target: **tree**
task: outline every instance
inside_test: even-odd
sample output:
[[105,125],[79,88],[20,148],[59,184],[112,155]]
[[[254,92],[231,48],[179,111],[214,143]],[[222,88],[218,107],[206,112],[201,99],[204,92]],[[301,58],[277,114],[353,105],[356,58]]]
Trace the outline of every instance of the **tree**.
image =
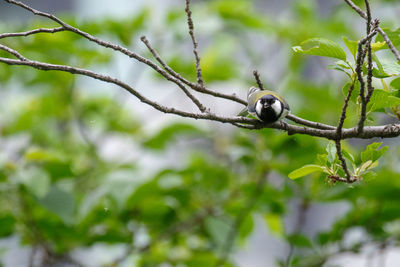
[[[4,65],[4,84],[14,77],[20,77],[22,84],[41,87],[39,95],[32,97],[30,105],[17,112],[15,121],[6,121],[2,134],[9,137],[28,132],[27,143],[17,154],[17,159],[4,161],[2,169],[5,197],[11,204],[3,211],[4,236],[17,232],[32,248],[32,257],[41,252],[43,264],[69,260],[79,265],[69,252],[78,247],[88,247],[103,242],[111,244],[125,244],[126,251],[111,264],[116,264],[138,254],[138,266],[154,266],[163,262],[193,266],[230,266],[229,256],[237,237],[244,241],[252,231],[256,214],[262,215],[272,231],[291,244],[286,258],[280,260],[281,266],[321,266],[333,256],[345,252],[359,252],[364,245],[375,244],[381,249],[398,242],[397,223],[397,174],[388,161],[375,172],[379,160],[389,148],[373,142],[356,154],[351,146],[342,147],[342,141],[351,138],[367,139],[396,137],[400,135],[400,124],[391,122],[377,126],[364,126],[380,112],[399,117],[398,79],[391,77],[400,75],[396,60],[400,61],[397,45],[400,38],[397,31],[381,28],[379,20],[373,20],[369,3],[365,1],[365,12],[349,0],[344,2],[365,20],[366,34],[358,41],[342,38],[351,56],[338,44],[327,37],[346,34],[353,29],[344,26],[344,17],[336,13],[331,14],[330,21],[321,25],[311,2],[295,4],[295,13],[304,25],[274,26],[250,7],[252,3],[245,1],[234,2],[237,8],[232,8],[229,0],[202,5],[214,9],[230,30],[262,32],[268,30],[293,45],[289,83],[301,98],[314,104],[310,116],[299,117],[292,114],[287,118],[298,125],[283,121],[267,125],[252,118],[214,114],[200,97],[198,93],[229,101],[230,105],[247,105],[246,101],[235,95],[211,89],[205,85],[214,80],[230,79],[235,76],[235,60],[229,57],[223,58],[227,63],[215,62],[202,64],[190,8],[190,1],[186,0],[185,13],[170,13],[169,20],[186,17],[194,56],[195,68],[180,57],[165,62],[145,36],[140,38],[157,63],[123,46],[94,37],[106,33],[129,47],[132,34],[139,30],[150,16],[145,10],[131,21],[119,23],[107,21],[102,25],[90,24],[74,27],[73,23],[12,0],[4,0],[58,25],[51,27],[41,20],[33,30],[0,34],[2,55],[0,61],[9,65],[21,65],[43,70],[55,70],[49,76],[37,71],[26,75],[27,69],[13,69]],[[114,100],[107,98],[83,97],[77,91],[77,74],[116,85],[144,103],[162,112],[189,118],[221,122],[256,131],[237,130],[224,141],[198,126],[179,122],[168,126],[149,138],[142,138],[141,123],[136,120]],[[167,144],[177,136],[199,136],[213,149],[195,153],[182,166],[165,168],[151,177],[141,177],[135,162],[111,162],[101,156],[102,138],[114,133],[139,139],[142,147],[149,150],[167,150]],[[180,89],[200,112],[192,112],[163,104],[146,96],[127,82],[87,69],[94,64],[111,64],[111,54],[101,54],[88,44],[76,51],[82,39],[122,54],[146,65]],[[301,75],[306,61],[300,54],[306,54],[339,60],[331,67],[349,76],[343,87],[344,100],[337,100],[338,84],[329,85],[335,91],[330,99],[322,89],[332,82],[321,84],[307,83]],[[345,200],[352,205],[352,210],[334,224],[331,230],[312,237],[301,234],[307,212],[315,202]],[[283,230],[282,217],[288,208],[286,202],[293,198],[299,201],[297,221],[293,231]],[[336,187],[327,186],[323,179],[305,180],[294,183],[284,177],[284,185],[274,186],[269,182],[276,172],[295,179],[308,175],[325,178]],[[367,238],[351,244],[343,244],[343,236],[354,226],[362,227],[368,234]],[[89,121],[99,121],[100,140],[93,140],[87,130]],[[332,140],[321,155],[321,144],[317,137]],[[255,81],[259,88],[264,88],[259,72],[253,71]],[[29,59],[44,47],[48,49],[38,60]],[[77,55],[79,67],[73,67],[73,61],[64,52]],[[378,56],[378,51],[389,51],[394,55],[389,59]],[[341,111],[336,127],[331,125],[339,106]],[[194,69],[196,83],[184,77]],[[12,37],[31,36],[17,44]],[[141,234],[150,240],[142,244],[138,240]],[[73,44],[69,47],[56,47],[69,42]],[[322,249],[316,256],[311,248]],[[293,257],[296,248],[305,248]],[[269,128],[286,131],[288,136]],[[311,121],[325,118],[324,123]],[[294,26],[297,32],[288,32]],[[344,129],[345,122],[352,127]],[[346,114],[353,115],[346,121]],[[350,190],[347,184],[355,184]]]

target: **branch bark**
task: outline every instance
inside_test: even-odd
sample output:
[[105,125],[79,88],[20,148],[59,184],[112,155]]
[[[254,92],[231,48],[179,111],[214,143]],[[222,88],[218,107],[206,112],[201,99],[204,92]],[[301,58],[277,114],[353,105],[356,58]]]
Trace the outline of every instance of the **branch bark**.
[[[372,95],[374,90],[372,86],[372,71],[373,67],[372,62],[372,57],[371,40],[376,33],[377,33],[377,29],[379,22],[378,20],[375,20],[373,24],[373,28],[371,31],[371,17],[369,5],[369,1],[365,0],[367,9],[368,18],[366,24],[367,32],[367,36],[360,41],[359,44],[358,49],[363,51],[362,53],[360,62],[357,60],[357,66],[356,70],[361,85],[360,91],[361,105],[361,109],[360,118],[358,124],[358,131],[362,133],[366,117],[366,111],[368,103]],[[367,95],[365,95],[365,86],[363,78],[362,70],[362,66],[365,58],[365,54],[368,54],[367,75]],[[361,48],[364,42],[366,45],[365,49]],[[362,79],[362,85],[361,83]]]
[[187,22],[189,30],[189,34],[191,38],[193,46],[193,51],[195,58],[196,71],[197,79],[197,83],[202,87],[204,87],[204,83],[202,75],[202,72],[200,64],[200,58],[198,54],[197,47],[198,49],[198,44],[195,37],[194,30],[194,25],[191,16],[192,13],[190,9],[190,0],[186,0],[186,6],[185,11],[187,15]]
[[[182,77],[166,64],[161,58],[158,54],[153,48],[145,36],[141,36],[141,40],[147,47],[154,57],[169,74],[170,74],[181,81],[182,81]],[[181,83],[177,83],[177,84],[182,90],[191,100],[199,109],[202,112],[206,112],[207,108],[188,90],[185,86],[185,85]]]
[[[393,53],[399,62],[400,62],[400,55],[399,51],[395,48],[393,44],[385,32],[379,27],[377,27],[377,30],[382,37],[383,37],[392,53]],[[356,5],[350,0],[344,0],[347,4],[363,18],[367,20],[368,18],[367,14],[360,8]]]
[[[64,65],[59,65],[36,61],[26,58],[17,51],[10,48],[4,45],[0,45],[0,49],[4,50],[18,59],[13,59],[4,57],[0,58],[0,62],[11,65],[16,65],[27,66],[41,70],[48,70],[68,72],[93,78],[105,82],[114,84],[124,89],[144,103],[149,105],[162,112],[195,119],[208,120],[231,124],[235,126],[251,130],[265,128],[271,128],[286,131],[289,135],[298,134],[302,134],[334,140],[340,139],[355,138],[367,139],[376,137],[387,138],[400,136],[400,124],[363,127],[363,132],[357,131],[357,127],[346,129],[338,131],[337,127],[317,122],[310,121],[291,114],[286,118],[301,125],[288,124],[281,121],[270,124],[266,124],[254,119],[242,117],[231,117],[219,116],[209,112],[204,112],[205,108],[203,104],[186,88],[186,86],[198,92],[214,96],[218,98],[229,100],[242,105],[247,105],[246,101],[235,96],[223,94],[209,89],[197,83],[190,82],[174,71],[167,65],[150,45],[147,39],[143,36],[142,40],[156,59],[161,65],[161,67],[152,61],[137,54],[119,45],[104,41],[66,23],[60,19],[52,15],[38,11],[20,2],[12,0],[3,0],[7,2],[21,7],[36,15],[47,18],[59,24],[61,27],[51,28],[40,28],[25,32],[0,34],[0,38],[23,36],[40,33],[53,33],[61,31],[68,31],[73,32],[90,41],[104,47],[112,49],[138,61],[150,67],[161,75],[166,79],[174,83],[182,89],[185,93],[197,106],[202,113],[201,114],[193,113],[166,106],[147,98],[134,88],[121,80],[85,69]],[[371,33],[367,36],[367,40],[377,33],[371,29]],[[379,26],[376,30],[379,32]]]

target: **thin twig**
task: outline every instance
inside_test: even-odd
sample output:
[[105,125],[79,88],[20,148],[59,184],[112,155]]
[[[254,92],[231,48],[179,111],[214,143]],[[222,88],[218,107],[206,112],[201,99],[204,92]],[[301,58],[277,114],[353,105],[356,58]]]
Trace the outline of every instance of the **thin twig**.
[[[162,112],[197,119],[218,121],[224,123],[229,123],[244,128],[251,129],[272,128],[287,131],[288,135],[297,134],[304,134],[312,136],[321,137],[333,140],[337,137],[336,130],[318,123],[305,120],[300,118],[297,122],[307,126],[288,125],[290,124],[279,122],[270,124],[266,124],[254,119],[239,117],[224,117],[209,113],[205,114],[199,114],[187,112],[164,106],[147,98],[140,94],[137,90],[125,83],[117,79],[87,70],[70,66],[51,64],[37,61],[29,60],[23,57],[17,52],[19,60],[7,58],[0,58],[0,62],[12,65],[17,65],[28,66],[42,70],[53,70],[67,72],[86,76],[106,82],[114,84],[126,90],[143,102]],[[192,83],[184,79],[180,80],[173,76],[153,62],[134,53],[123,47],[107,42],[101,40],[89,34],[71,26],[54,16],[49,14],[38,11],[20,2],[12,0],[3,0],[22,7],[37,15],[47,17],[58,23],[67,30],[75,33],[101,46],[107,47],[120,52],[145,64],[151,67],[167,79],[177,83],[182,82],[197,91],[236,102],[246,106],[247,102],[232,95],[224,95]],[[364,133],[358,133],[356,128],[344,129],[342,135],[342,139],[351,138],[361,138],[366,139],[376,137],[386,138],[391,137],[396,137],[400,135],[400,125],[397,124],[393,125],[371,126],[365,128]],[[7,51],[17,55],[15,50],[3,46]]]
[[187,22],[189,30],[189,34],[191,38],[193,45],[193,51],[195,58],[196,69],[197,79],[197,83],[202,87],[204,87],[204,85],[201,68],[200,62],[200,58],[197,50],[198,46],[197,42],[195,38],[194,29],[194,25],[191,16],[192,13],[190,9],[190,0],[186,0],[186,6],[185,11],[187,15]]
[[204,86],[205,85],[201,86],[199,84],[193,83],[184,78],[165,63],[155,50],[151,47],[150,43],[145,36],[142,36],[141,39],[143,43],[144,43],[155,58],[163,67],[167,72],[180,81],[194,90],[201,93],[207,94],[221,98],[222,98],[234,101],[246,106],[247,106],[247,102],[246,101],[236,97],[235,95],[228,95],[217,92],[209,89]]
[[379,27],[378,26],[377,30],[379,33],[384,39],[386,43],[391,51],[395,56],[397,59],[399,63],[400,61],[400,54],[398,50],[395,47],[391,41],[386,33]]
[[[371,42],[373,35],[371,38],[367,38],[365,52],[368,56],[367,65],[367,94],[366,97],[363,90],[361,97],[361,90],[360,91],[361,103],[362,103],[361,107],[360,118],[358,124],[358,132],[362,132],[365,123],[366,117],[366,112],[368,103],[373,93],[374,88],[372,86],[372,71],[373,67],[372,62],[372,55]],[[371,35],[371,34],[375,35],[377,33],[376,29],[380,21],[376,20],[372,23],[371,18],[371,14],[369,2],[368,0],[365,0],[366,8],[367,12],[366,29],[367,37]],[[358,77],[360,77],[359,73],[357,71]],[[371,23],[373,28],[371,31]],[[360,50],[360,44],[359,47]],[[363,64],[363,62],[360,63]]]
[[16,50],[12,49],[11,48],[4,45],[0,44],[0,50],[1,50],[5,51],[12,55],[16,57],[20,60],[22,61],[26,61],[27,59],[18,52]]
[[[156,102],[149,100],[138,92],[132,87],[125,83],[115,78],[90,71],[85,69],[77,68],[65,65],[60,65],[52,64],[29,60],[24,61],[0,57],[0,62],[1,62],[11,65],[16,65],[29,66],[41,70],[53,70],[67,72],[73,74],[77,74],[89,77],[106,82],[114,84],[124,89],[136,97],[142,102],[149,105],[162,112],[174,114],[183,117],[187,117],[197,119],[218,121],[218,122],[234,124],[236,123],[247,124],[255,127],[251,129],[271,128],[276,129],[285,130],[290,134],[304,134],[312,136],[321,137],[333,140],[338,137],[336,130],[324,130],[311,128],[303,126],[289,125],[288,124],[284,125],[278,122],[269,124],[265,124],[257,120],[243,117],[224,117],[213,114],[199,114],[187,112],[163,106]],[[342,133],[342,139],[351,138],[356,138],[369,139],[375,137],[387,138],[400,136],[400,124],[387,124],[389,125],[373,126],[366,127],[362,133],[358,133],[356,128],[344,129]]]
[[339,160],[340,160],[343,171],[345,172],[346,180],[347,183],[352,183],[352,180],[354,180],[354,178],[352,178],[347,166],[347,164],[343,156],[342,151],[341,145],[341,141],[340,139],[336,139],[335,142],[336,148],[336,152]]
[[350,86],[346,97],[344,101],[344,105],[343,105],[341,114],[336,131],[337,135],[337,139],[342,139],[343,132],[342,131],[345,119],[346,119],[346,113],[349,101],[351,97],[355,85],[355,81],[353,81]]
[[258,71],[256,70],[254,70],[253,73],[254,76],[257,84],[258,86],[258,88],[262,89],[260,90],[265,90],[265,88],[260,78],[260,75]]
[[[298,117],[292,114],[289,114],[285,117],[288,119],[302,125],[308,126],[313,128],[320,129],[329,130],[336,129],[336,127],[329,125],[321,123],[309,121]],[[261,80],[259,72],[256,70],[254,70],[253,73],[254,76],[257,84],[258,86],[261,90],[265,90],[265,88]]]
[[[177,78],[172,76],[153,62],[126,48],[97,38],[90,34],[72,26],[55,16],[44,12],[39,11],[21,2],[12,0],[3,0],[11,4],[17,5],[31,12],[36,15],[48,18],[59,24],[67,31],[73,32],[83,37],[92,42],[104,47],[109,48],[122,53],[131,58],[133,58],[142,63],[149,66],[168,80],[177,83]],[[246,101],[239,98],[234,95],[228,95],[224,94],[208,89],[204,86],[194,83],[192,83],[186,80],[181,80],[186,84],[195,90],[202,93],[211,95],[216,97],[234,101],[243,105],[247,105]]]
[[[368,48],[368,43],[370,44],[371,38],[378,32],[376,31],[377,23],[371,32],[364,38],[359,41],[357,55],[357,63],[356,70],[358,80],[360,83],[360,94],[359,94],[361,102],[361,108],[360,119],[358,123],[358,132],[362,132],[364,124],[366,117],[366,110],[367,104],[366,100],[367,96],[365,94],[365,81],[364,81],[362,68]],[[371,61],[367,66],[371,68],[368,72],[367,83],[368,94],[372,95],[372,57],[368,59]],[[367,42],[367,47],[363,50],[363,45]]]
[[337,135],[337,137],[335,141],[337,152],[338,157],[341,162],[342,169],[343,169],[346,175],[346,181],[350,183],[351,177],[345,160],[343,157],[341,147],[342,131],[345,119],[346,119],[346,113],[349,101],[355,86],[355,81],[353,81],[349,88],[347,95],[345,99],[344,104],[342,108],[342,112],[339,121],[336,131]]
[[366,34],[368,35],[371,31],[371,25],[372,21],[371,14],[370,5],[368,0],[364,0],[366,7],[366,12],[367,16],[366,23]]
[[[337,139],[337,132],[335,129],[331,130],[325,130],[296,125],[284,124],[277,122],[269,124],[266,124],[254,119],[242,117],[224,117],[209,113],[203,114],[192,113],[164,106],[145,97],[132,87],[125,83],[115,78],[88,70],[69,66],[52,64],[29,60],[25,61],[0,57],[0,62],[1,62],[11,65],[29,66],[40,70],[44,70],[48,71],[52,70],[66,72],[73,74],[77,74],[89,77],[109,83],[114,84],[124,89],[136,97],[142,102],[149,105],[158,110],[164,113],[168,113],[177,115],[183,117],[205,120],[209,120],[233,124],[244,124],[254,126],[247,128],[251,129],[272,128],[286,131],[290,134],[305,134],[311,136],[326,138],[332,140]],[[364,127],[364,131],[362,133],[358,133],[356,127],[348,129],[343,129],[342,134],[342,139],[353,138],[369,139],[374,137],[387,138],[400,136],[400,124],[387,124],[389,125],[373,126]]]
[[[369,33],[366,37],[360,40],[358,44],[356,70],[355,70],[357,74],[357,78],[360,83],[360,95],[362,106],[365,106],[365,92],[364,94],[365,87],[365,83],[363,77],[362,70],[362,66],[364,61],[366,49],[365,51],[362,46],[376,34],[377,23],[374,27],[373,31]],[[355,80],[353,80],[350,86],[346,97],[344,103],[338,125],[336,129],[337,137],[335,140],[341,140],[343,135],[342,131],[345,119],[346,119],[346,113],[348,105],[350,99],[355,86]],[[359,131],[360,134],[363,131]],[[340,143],[339,146],[340,148]],[[337,151],[340,152],[342,151]]]
[[28,36],[33,34],[42,33],[54,33],[63,31],[67,30],[63,27],[58,27],[54,28],[41,28],[35,29],[28,31],[22,32],[6,33],[0,34],[0,39],[6,38],[9,37],[15,37]]
[[357,78],[360,84],[359,98],[360,98],[361,103],[361,107],[365,106],[365,82],[363,76],[363,72],[362,68],[363,64],[366,55],[366,51],[367,50],[363,49],[364,41],[363,43],[364,39],[366,42],[366,38],[365,38],[360,41],[359,40],[358,47],[356,61],[356,66],[355,70],[357,75]]
[[[224,117],[218,116],[214,114],[200,114],[192,113],[171,108],[164,106],[145,97],[141,94],[135,89],[127,84],[115,78],[90,71],[85,69],[72,67],[65,65],[59,65],[40,62],[26,59],[25,61],[6,58],[0,58],[0,62],[6,63],[10,65],[21,65],[30,66],[37,69],[44,70],[55,70],[59,71],[68,72],[72,74],[77,74],[86,76],[106,82],[115,84],[124,89],[136,97],[142,102],[149,105],[162,112],[175,114],[184,117],[189,117],[197,119],[210,119],[219,121],[227,123],[247,123],[260,124],[257,120],[241,117]],[[280,127],[279,123],[274,125],[269,125],[272,127],[279,128]]]
[[[102,46],[110,48],[117,51],[121,52],[130,57],[134,58],[143,63],[151,67],[163,76],[168,80],[172,81],[181,87],[177,81],[173,79],[169,76],[161,69],[157,65],[150,61],[130,51],[125,48],[103,41],[92,36],[91,35],[73,27],[52,15],[42,12],[36,10],[20,2],[15,1],[11,0],[4,0],[10,3],[18,5],[24,8],[37,15],[46,17],[52,19],[63,26],[59,28],[54,28],[60,30],[62,29],[74,32],[82,36],[87,39],[96,43]],[[166,65],[163,61],[157,54],[152,52],[155,57],[160,63],[169,73],[171,75],[185,84],[189,86],[193,89],[199,92],[230,100],[237,102],[244,105],[247,105],[247,102],[232,95],[227,95],[219,93],[197,85],[192,83],[185,79],[179,74],[174,71]],[[303,123],[307,120],[299,121],[298,119],[297,123],[308,125]],[[331,127],[322,127],[316,126],[316,128],[327,129]],[[146,45],[150,45],[149,44],[144,37],[143,41]],[[30,34],[34,33],[32,30]]]
[[[165,63],[151,45],[145,36],[141,36],[141,41],[144,43],[155,58],[169,74],[174,75],[175,72]],[[207,111],[207,108],[192,94],[189,91],[185,86],[185,85],[181,83],[177,83],[177,84],[181,89],[191,100],[199,109],[203,113]]]
[[328,178],[333,182],[341,182],[349,184],[351,184],[357,181],[359,179],[353,178],[352,178],[349,180],[347,180],[347,178],[340,177],[339,175],[330,175],[326,178]]
[[367,16],[365,12],[351,1],[352,0],[344,0],[349,6],[359,14],[362,18],[367,19]]
[[335,130],[336,128],[336,127],[326,124],[317,122],[309,121],[302,118],[296,116],[292,114],[289,114],[285,117],[288,119],[299,124],[307,126],[318,129],[327,130]]
[[[399,51],[395,48],[393,44],[385,32],[379,27],[377,27],[377,30],[379,33],[384,39],[392,53],[393,53],[399,62],[400,62],[400,55]],[[362,18],[367,19],[367,14],[360,8],[356,5],[350,0],[344,0],[349,6],[359,14]]]
[[345,99],[338,125],[336,129],[336,135],[337,135],[334,141],[335,141],[336,147],[336,152],[341,163],[342,169],[344,170],[346,177],[345,179],[341,179],[341,177],[337,177],[336,181],[344,181],[348,183],[351,183],[353,179],[352,178],[348,169],[347,164],[343,156],[342,152],[341,143],[341,139],[343,139],[343,125],[346,117],[346,113],[349,101],[355,86],[355,81],[353,81],[349,88],[349,90]]

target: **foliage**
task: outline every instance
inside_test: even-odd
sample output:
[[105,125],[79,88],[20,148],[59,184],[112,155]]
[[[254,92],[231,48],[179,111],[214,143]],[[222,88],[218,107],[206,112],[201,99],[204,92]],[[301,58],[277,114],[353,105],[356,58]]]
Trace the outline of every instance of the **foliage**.
[[[69,261],[74,251],[102,244],[126,249],[126,257],[103,263],[115,266],[124,261],[135,266],[160,266],[163,262],[175,266],[238,266],[229,254],[231,245],[236,249],[246,246],[259,218],[276,238],[295,247],[292,266],[323,266],[332,257],[345,252],[358,253],[368,244],[397,247],[400,239],[400,198],[399,149],[393,140],[365,143],[349,142],[344,145],[343,154],[352,174],[364,179],[352,185],[332,184],[327,176],[344,175],[333,143],[306,136],[290,136],[271,129],[252,131],[231,128],[222,131],[217,125],[174,118],[171,122],[150,131],[147,126],[154,119],[123,101],[127,96],[113,88],[97,88],[98,83],[87,83],[82,77],[56,72],[41,72],[22,67],[11,67],[0,64],[1,105],[0,180],[0,237],[20,236],[22,245],[45,251],[46,260]],[[318,13],[317,1],[291,1],[290,16],[283,19],[257,9],[257,1],[218,0],[202,1],[192,6],[195,21],[215,22],[214,26],[198,32],[199,38],[210,41],[200,44],[205,81],[216,87],[224,84],[249,87],[252,69],[258,69],[268,87],[277,87],[291,105],[293,113],[311,120],[332,124],[337,123],[343,100],[352,84],[356,87],[350,102],[347,125],[355,125],[361,105],[356,93],[359,88],[355,78],[355,47],[363,35],[348,22],[357,15],[342,2],[325,17]],[[101,69],[115,67],[116,56],[107,50],[100,50],[70,33],[61,32],[56,34],[43,34],[1,41],[15,43],[20,52],[42,61]],[[377,37],[373,43],[375,91],[367,108],[367,123],[400,116],[400,69],[381,38]],[[183,8],[168,10],[163,22],[160,50],[171,51],[167,61],[177,71],[186,77],[196,77],[192,55],[183,53],[190,41],[181,31],[186,19]],[[70,22],[95,35],[101,35],[127,46],[133,46],[140,33],[154,30],[145,23],[154,16],[150,7],[129,19],[105,19],[100,21]],[[330,228],[314,235],[300,232],[303,225],[293,232],[284,222],[294,211],[305,213],[315,205],[347,203],[349,210],[337,218]],[[276,41],[283,56],[279,65],[271,61],[272,54],[258,48],[265,39]],[[345,243],[345,239],[356,226],[364,232],[363,239]],[[400,48],[399,30],[394,27],[387,30],[395,45]],[[14,26],[1,23],[0,27],[8,32],[26,29],[26,25]],[[169,89],[155,76],[150,76],[160,91]],[[47,27],[43,22],[31,21],[28,28]],[[286,258],[277,258],[276,263],[286,267]],[[105,149],[109,140],[118,153]],[[376,6],[397,4],[376,2]],[[318,222],[305,222],[317,228]],[[290,203],[301,203],[298,208]],[[274,71],[273,67],[285,69]]]

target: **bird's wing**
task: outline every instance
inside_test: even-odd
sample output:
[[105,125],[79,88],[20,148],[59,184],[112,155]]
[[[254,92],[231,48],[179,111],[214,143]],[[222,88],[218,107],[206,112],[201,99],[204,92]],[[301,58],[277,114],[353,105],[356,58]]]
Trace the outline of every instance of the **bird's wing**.
[[246,108],[244,108],[241,112],[237,114],[237,116],[246,117],[250,114],[249,113],[247,106]]

